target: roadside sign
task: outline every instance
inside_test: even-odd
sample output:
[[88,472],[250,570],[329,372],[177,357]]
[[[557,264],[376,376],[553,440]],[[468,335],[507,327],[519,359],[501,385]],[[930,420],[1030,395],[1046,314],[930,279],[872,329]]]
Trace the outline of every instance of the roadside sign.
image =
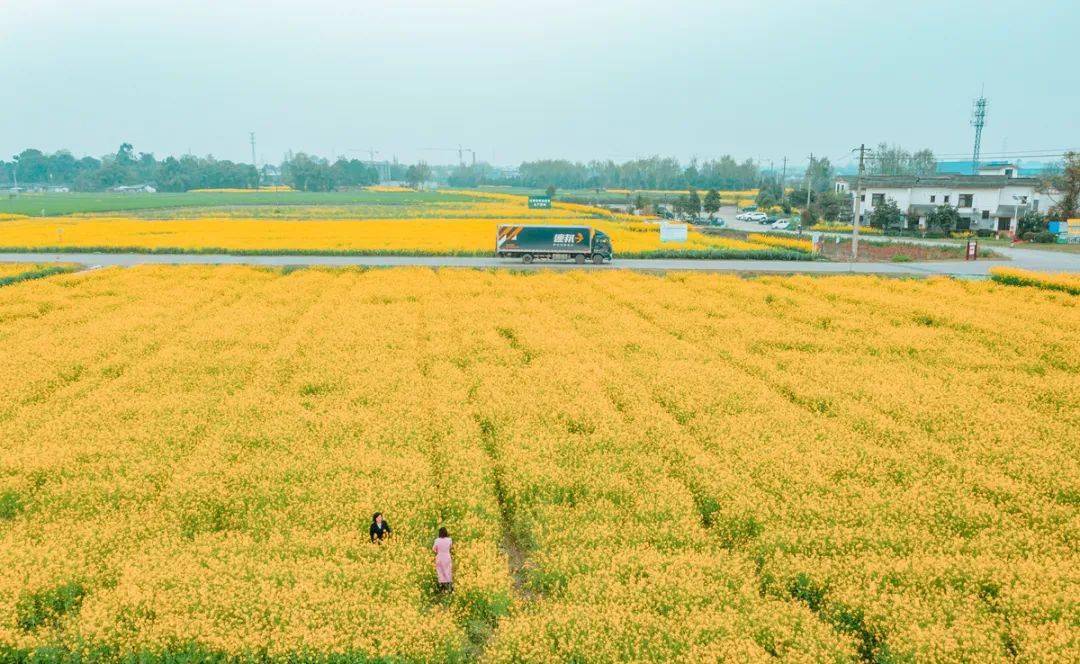
[[528,196],[528,209],[549,209],[552,207],[551,202],[551,198],[548,196]]
[[977,252],[978,244],[976,241],[968,239],[965,257],[966,260],[977,260]]
[[687,242],[688,236],[687,224],[683,224],[663,222],[660,226],[660,242]]
[[818,232],[814,232],[810,235],[814,253],[820,253],[822,250],[822,234]]

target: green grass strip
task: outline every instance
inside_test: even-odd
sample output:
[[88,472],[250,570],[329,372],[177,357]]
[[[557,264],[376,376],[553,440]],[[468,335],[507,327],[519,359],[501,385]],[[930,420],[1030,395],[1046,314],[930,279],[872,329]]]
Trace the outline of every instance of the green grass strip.
[[49,277],[58,274],[73,272],[79,268],[75,266],[50,266],[5,277],[0,277],[0,287],[6,286],[25,281]]
[[1071,295],[1080,295],[1080,287],[1074,287],[1066,284],[1062,284],[1031,278],[1022,277],[1014,275],[1004,275],[991,273],[991,280],[1006,285],[1025,287],[1032,287],[1046,290],[1059,291],[1067,293]]

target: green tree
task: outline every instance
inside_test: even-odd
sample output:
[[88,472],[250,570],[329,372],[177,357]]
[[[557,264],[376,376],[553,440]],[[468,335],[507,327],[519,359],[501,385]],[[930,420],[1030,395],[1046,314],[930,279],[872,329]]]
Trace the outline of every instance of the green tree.
[[289,186],[302,191],[332,191],[335,186],[332,169],[326,159],[310,156],[304,153],[298,153],[283,164],[283,179]]
[[[806,173],[812,192],[818,193],[828,191],[832,189],[835,175],[834,170],[828,158],[824,157],[819,159],[815,158],[811,159]],[[796,200],[801,200],[805,202],[805,192],[806,188],[804,185],[803,190],[803,197]]]
[[687,206],[686,211],[692,218],[696,218],[700,212],[702,207],[702,201],[697,191],[694,187],[690,187],[687,197]]
[[635,198],[633,204],[634,209],[641,211],[645,210],[647,206],[647,202],[645,198],[642,194],[638,193]]
[[839,193],[832,190],[827,190],[817,195],[813,200],[811,205],[816,216],[826,220],[834,221],[839,220],[850,214],[852,202],[850,196],[845,193]]
[[901,228],[905,217],[893,199],[887,198],[881,203],[876,205],[868,220],[870,226],[881,229],[886,229]]
[[942,205],[933,210],[927,217],[927,224],[930,229],[945,233],[949,233],[955,230],[962,219],[956,209],[946,205]]
[[1045,216],[1034,210],[1029,210],[1019,219],[1017,233],[1021,237],[1027,233],[1038,233],[1048,230],[1048,224]]
[[546,194],[550,199],[554,200],[557,190],[554,184],[549,184],[545,190]]
[[704,197],[702,205],[705,212],[712,215],[719,211],[721,204],[721,198],[719,192],[715,189],[709,189]]
[[425,162],[421,161],[414,165],[410,165],[406,172],[406,180],[412,188],[417,189],[422,188],[425,183],[431,179],[432,172],[430,168]]
[[[1060,200],[1050,211],[1052,216],[1060,220],[1066,220],[1080,217],[1080,152],[1067,152],[1064,156],[1063,166],[1059,173],[1050,178],[1046,185],[1051,186],[1061,192],[1062,196]],[[1044,190],[1050,187],[1044,186]]]
[[913,153],[897,145],[890,145],[881,142],[872,152],[869,158],[869,173],[876,175],[896,176],[901,175],[929,175],[934,173],[936,169],[936,159],[932,151],[928,149],[919,150]]

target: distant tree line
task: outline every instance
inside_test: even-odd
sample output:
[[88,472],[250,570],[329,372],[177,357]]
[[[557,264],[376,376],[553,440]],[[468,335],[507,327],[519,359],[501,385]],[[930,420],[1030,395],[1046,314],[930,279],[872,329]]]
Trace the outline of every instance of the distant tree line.
[[[177,192],[207,188],[254,188],[260,184],[268,184],[268,168],[261,175],[252,165],[216,159],[212,156],[200,157],[189,155],[158,160],[152,153],[136,152],[130,143],[123,143],[115,153],[96,158],[87,156],[77,159],[68,151],[63,150],[50,154],[34,149],[24,150],[9,161],[0,160],[0,185],[17,182],[22,186],[65,186],[77,191],[100,191],[123,185],[152,184],[158,191]],[[359,160],[340,158],[332,163],[324,159],[299,153],[287,157],[280,168],[283,183],[305,191],[328,191],[338,187],[371,185],[381,181],[376,167]],[[407,167],[393,164],[391,178],[405,179]]]
[[161,161],[157,160],[152,153],[136,153],[131,143],[123,143],[115,154],[106,155],[99,159],[89,156],[77,159],[65,149],[49,155],[33,148],[25,150],[8,161],[0,161],[0,182],[14,182],[16,177],[21,185],[66,186],[77,191],[98,191],[122,185],[152,184],[160,191],[184,191],[197,188],[245,188],[254,186],[258,178],[255,168],[250,165],[215,159],[211,156],[199,157],[187,155],[180,158],[169,157]]
[[901,175],[932,175],[936,172],[937,160],[932,150],[924,149],[911,152],[897,145],[892,145],[882,142],[870,152],[866,166],[866,173],[873,175],[896,176]]
[[354,159],[349,160],[342,157],[333,162],[323,158],[311,156],[301,152],[287,157],[281,165],[281,175],[283,183],[295,189],[303,191],[332,191],[340,187],[376,185],[380,180],[379,172],[373,165]]
[[717,160],[699,162],[695,160],[684,166],[677,159],[655,156],[647,158],[631,160],[620,164],[610,160],[583,163],[564,160],[542,160],[521,163],[515,184],[528,187],[541,187],[554,186],[560,189],[584,189],[609,188],[677,190],[698,189],[737,190],[757,187],[761,180],[761,173],[756,163],[750,160],[739,163],[729,156],[724,156]]

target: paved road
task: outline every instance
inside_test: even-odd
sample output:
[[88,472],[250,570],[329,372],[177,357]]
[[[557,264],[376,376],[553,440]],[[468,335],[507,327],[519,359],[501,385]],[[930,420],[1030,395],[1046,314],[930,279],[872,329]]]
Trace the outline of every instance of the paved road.
[[250,256],[245,255],[60,253],[0,253],[0,262],[74,262],[90,267],[103,266],[131,266],[143,264],[230,264],[276,266],[302,265],[387,267],[404,266],[479,268],[507,267],[517,269],[584,269],[588,270],[625,269],[648,271],[690,271],[784,273],[853,273],[920,276],[945,275],[974,278],[985,277],[991,266],[1005,264],[1036,270],[1080,272],[1080,255],[1055,252],[1022,249],[1001,249],[1014,260],[1008,261],[951,261],[912,263],[849,263],[814,261],[650,259],[618,259],[602,266],[542,262],[526,265],[514,260],[484,257],[329,256],[285,255]]

